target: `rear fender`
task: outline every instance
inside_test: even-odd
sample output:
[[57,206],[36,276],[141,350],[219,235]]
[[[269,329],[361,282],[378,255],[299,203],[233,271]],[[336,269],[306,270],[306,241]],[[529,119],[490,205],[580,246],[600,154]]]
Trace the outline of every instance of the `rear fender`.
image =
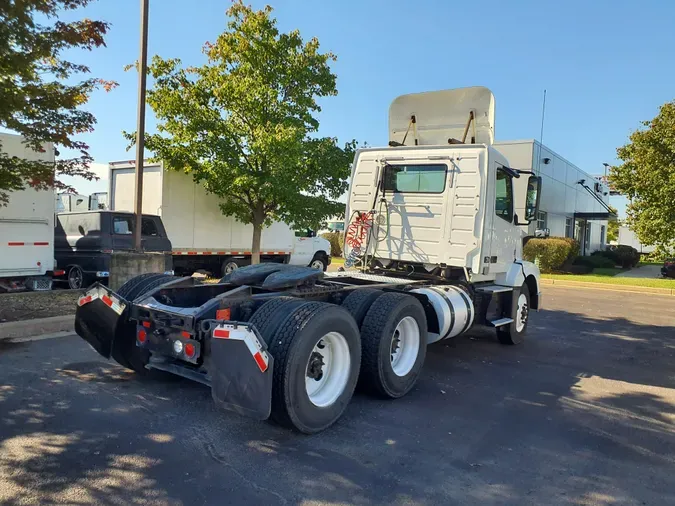
[[207,320],[202,323],[204,330],[210,333],[210,356],[208,371],[211,378],[212,396],[216,404],[221,408],[264,421],[270,416],[271,408],[272,386],[274,360],[255,327],[247,323]]
[[128,321],[129,307],[130,303],[108,288],[99,283],[94,283],[78,300],[78,305],[75,318],[75,332],[86,341],[101,355],[106,358],[110,358],[116,333]]

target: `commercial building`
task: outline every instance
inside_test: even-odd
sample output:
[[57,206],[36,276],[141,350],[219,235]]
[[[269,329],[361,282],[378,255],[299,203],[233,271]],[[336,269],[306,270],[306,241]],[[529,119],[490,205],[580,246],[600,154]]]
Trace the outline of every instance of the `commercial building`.
[[535,231],[546,231],[550,236],[565,237],[572,237],[579,241],[582,254],[588,255],[594,251],[605,248],[607,241],[607,226],[610,215],[607,209],[609,190],[606,185],[542,144],[535,140],[495,142],[494,146],[506,157],[513,168],[531,170],[542,177],[542,185],[539,215],[537,221],[529,225],[528,233],[535,236]]

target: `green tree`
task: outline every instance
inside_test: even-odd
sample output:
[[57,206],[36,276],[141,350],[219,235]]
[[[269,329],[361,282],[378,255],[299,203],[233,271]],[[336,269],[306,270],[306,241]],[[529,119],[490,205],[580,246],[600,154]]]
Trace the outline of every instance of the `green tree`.
[[672,246],[675,242],[675,100],[661,106],[658,115],[650,121],[641,122],[644,128],[631,133],[629,143],[617,149],[618,157],[624,163],[610,169],[610,182],[614,188],[627,196],[630,202],[627,208],[627,222],[642,243],[655,245],[665,248]]
[[315,114],[321,111],[317,98],[337,95],[336,78],[328,64],[336,59],[332,53],[320,53],[317,38],[304,42],[298,31],[280,34],[270,6],[256,11],[239,1],[228,9],[228,28],[212,43],[207,43],[203,49],[208,61],[201,67],[183,69],[179,60],[154,57],[149,69],[155,85],[148,92],[148,101],[158,119],[157,134],[146,136],[147,147],[171,169],[189,173],[209,191],[221,198],[221,212],[253,226],[252,248],[254,264],[258,262],[262,229],[275,220],[285,221],[297,229],[314,226],[329,216],[344,213],[344,205],[336,201],[346,190],[350,164],[356,147],[353,141],[340,148],[335,138],[316,136],[319,124]]
[[[608,243],[612,241],[618,241],[618,235],[619,227],[621,224],[618,219],[608,221],[607,232],[607,241]],[[609,206],[610,212],[617,216],[617,209],[612,206]]]
[[12,158],[0,150],[0,206],[8,202],[9,192],[24,189],[27,185],[40,190],[54,186],[69,189],[53,177],[60,175],[82,176],[90,180],[96,177],[89,169],[91,160],[86,143],[75,139],[76,134],[92,131],[95,120],[93,115],[81,109],[97,87],[111,88],[116,84],[93,78],[73,83],[75,76],[89,73],[88,67],[63,59],[63,53],[74,48],[90,50],[105,45],[104,37],[109,27],[105,22],[86,19],[70,22],[60,21],[59,14],[85,6],[92,0],[0,0],[0,127],[19,133],[26,139],[27,146],[36,151],[42,151],[44,143],[52,142],[57,146],[76,151],[76,157],[57,160],[56,164]]

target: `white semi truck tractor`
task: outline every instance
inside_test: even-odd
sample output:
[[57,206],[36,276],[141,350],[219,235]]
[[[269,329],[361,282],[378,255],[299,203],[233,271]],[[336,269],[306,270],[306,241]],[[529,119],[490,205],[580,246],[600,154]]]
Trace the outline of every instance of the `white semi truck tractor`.
[[276,263],[242,267],[215,284],[203,284],[193,279],[149,273],[130,280],[116,292],[95,283],[78,302],[75,330],[100,353],[141,374],[176,374],[211,386],[212,397],[221,408],[263,420],[269,419],[304,433],[316,433],[329,427],[343,414],[357,383],[377,397],[398,398],[409,392],[421,376],[428,344],[457,336],[478,325],[494,327],[501,344],[519,344],[526,334],[530,310],[542,307],[538,267],[522,259],[523,225],[535,219],[541,180],[532,173],[514,168],[494,148],[494,97],[487,88],[478,87],[402,96],[391,104],[389,147],[360,149],[354,159],[345,226],[346,271],[333,273]]

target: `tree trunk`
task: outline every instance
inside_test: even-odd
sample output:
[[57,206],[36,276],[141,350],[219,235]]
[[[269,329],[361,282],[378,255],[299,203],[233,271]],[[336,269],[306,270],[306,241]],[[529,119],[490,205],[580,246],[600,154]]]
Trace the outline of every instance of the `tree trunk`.
[[259,264],[260,262],[261,237],[262,231],[262,223],[253,223],[252,253],[251,264]]

